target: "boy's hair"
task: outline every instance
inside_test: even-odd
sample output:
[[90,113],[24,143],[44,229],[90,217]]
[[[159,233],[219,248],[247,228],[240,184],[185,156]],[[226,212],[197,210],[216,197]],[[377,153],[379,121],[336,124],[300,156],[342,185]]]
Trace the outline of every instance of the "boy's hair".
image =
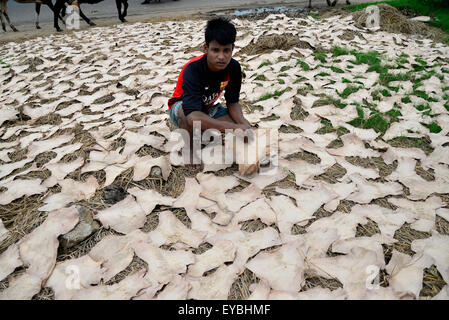
[[216,40],[220,45],[234,44],[236,37],[236,30],[234,25],[227,19],[222,17],[218,17],[208,21],[205,32],[205,39],[207,46],[211,41]]

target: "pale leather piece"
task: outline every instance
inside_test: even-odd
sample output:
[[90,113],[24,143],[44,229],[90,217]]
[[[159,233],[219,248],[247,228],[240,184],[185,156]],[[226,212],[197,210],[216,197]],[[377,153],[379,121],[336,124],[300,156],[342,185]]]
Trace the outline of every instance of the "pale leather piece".
[[354,165],[346,161],[344,157],[335,157],[335,160],[336,158],[338,164],[342,166],[346,171],[346,173],[343,177],[339,179],[339,181],[343,181],[348,180],[351,175],[354,174],[358,174],[362,176],[363,178],[368,179],[376,179],[380,177],[379,174],[378,170],[373,169],[369,168],[362,168],[364,167]]
[[391,164],[395,161],[401,158],[412,158],[421,160],[426,158],[426,155],[422,149],[416,148],[400,148],[394,147],[389,144],[381,140],[377,141],[373,141],[369,144],[377,149],[386,150],[381,156],[386,164]]
[[27,157],[33,159],[39,154],[44,152],[51,151],[56,148],[70,141],[74,138],[74,135],[62,135],[54,138],[52,138],[45,140],[41,140],[31,143],[28,149]]
[[230,223],[232,225],[236,225],[240,222],[245,221],[259,219],[267,225],[271,225],[276,222],[276,214],[269,205],[266,198],[261,198],[252,202],[238,211],[233,217]]
[[413,229],[424,232],[429,232],[435,229],[435,222],[437,210],[444,206],[444,203],[441,198],[436,196],[428,197],[425,201],[412,201],[403,198],[399,199],[395,198],[391,198],[389,201],[393,204],[401,208],[405,209],[404,211],[411,217],[409,218],[416,220],[409,226]]
[[203,253],[199,255],[195,255],[195,263],[189,266],[188,275],[192,277],[201,277],[203,273],[219,266],[226,262],[233,261],[235,257],[236,252],[236,248],[232,242],[224,240],[225,241],[219,241],[210,249]]
[[19,243],[20,256],[25,266],[28,266],[27,272],[40,277],[44,282],[48,277],[52,271],[56,262],[57,250],[59,244],[57,237],[68,232],[73,229],[79,220],[79,213],[75,207],[71,207],[50,212],[44,222],[30,233],[24,236]]
[[150,214],[154,209],[158,205],[171,206],[175,200],[174,198],[162,195],[156,191],[151,189],[147,190],[143,190],[137,187],[132,188],[127,190],[127,191],[136,198],[137,203],[139,204],[146,215]]
[[246,181],[257,186],[258,188],[262,190],[267,186],[283,179],[288,176],[288,173],[284,170],[278,166],[273,168],[273,171],[268,172],[266,173],[268,174],[264,175],[259,174],[252,177],[249,177],[235,173],[234,175],[238,178]]
[[165,140],[164,138],[153,135],[147,135],[131,132],[133,131],[127,131],[123,134],[122,138],[126,140],[126,144],[123,151],[123,156],[127,157],[139,150],[142,146],[147,145],[151,146],[157,149],[163,150],[162,146]]
[[237,273],[236,269],[232,266],[220,266],[215,272],[210,275],[206,277],[186,277],[187,281],[191,284],[192,288],[188,293],[187,299],[206,300],[227,300],[230,292],[231,287],[237,277]]
[[159,300],[186,300],[188,296],[188,293],[191,288],[191,284],[183,277],[179,275],[175,275],[165,288],[158,295],[156,299]]
[[219,177],[212,174],[199,173],[196,177],[201,186],[201,191],[200,195],[210,200],[218,201],[226,191],[235,187],[239,185],[239,182],[237,178],[233,176]]
[[162,172],[162,176],[164,180],[167,180],[169,176],[172,169],[170,162],[167,156],[163,156],[156,158],[154,158],[149,155],[142,157],[138,157],[134,166],[134,170],[133,181],[139,181],[144,179],[150,174],[151,170],[154,166],[160,167]]
[[[379,259],[380,260],[384,259],[384,256],[382,244],[386,244],[390,245],[396,242],[396,241],[383,238],[381,234],[376,234],[370,237],[358,237],[347,239],[342,240],[338,240],[332,243],[332,252],[348,254],[351,250],[351,249],[355,247],[359,247],[363,248],[367,250],[374,251]],[[382,263],[381,267],[383,268],[386,266]]]
[[52,187],[65,178],[66,176],[80,167],[84,164],[84,160],[81,157],[71,162],[65,163],[53,163],[44,165],[45,168],[51,171],[51,176],[46,179],[42,184],[47,187]]
[[34,160],[31,158],[26,158],[26,159],[11,163],[4,164],[0,165],[0,179],[5,177],[7,176],[15,170],[22,167],[32,161]]
[[332,291],[329,288],[315,287],[305,291],[299,292],[293,292],[274,290],[271,291],[267,298],[269,300],[347,300],[347,294],[344,289],[340,288]]
[[318,176],[326,171],[319,165],[314,165],[302,160],[298,159],[294,159],[292,160],[280,160],[279,163],[282,168],[291,172],[295,174],[295,181],[296,185],[300,186],[311,177]]
[[362,140],[355,134],[351,133],[344,135],[340,137],[344,145],[343,147],[335,149],[327,149],[327,153],[337,156],[351,156],[365,158],[372,157],[376,157],[380,155],[380,153],[374,150],[366,148]]
[[254,283],[249,286],[249,289],[251,293],[247,300],[267,300],[269,296],[271,289],[267,281],[265,280],[261,280],[257,283]]
[[399,209],[395,211],[387,208],[381,207],[377,205],[356,205],[351,209],[351,214],[358,216],[362,216],[370,219],[376,222],[381,232],[381,235],[388,241],[392,240],[396,231],[401,228],[404,223],[410,223],[414,221],[414,219],[409,213]]
[[55,296],[55,300],[70,300],[77,292],[83,288],[87,288],[93,284],[98,284],[104,275],[105,269],[101,267],[102,262],[93,260],[89,255],[85,255],[79,258],[66,260],[57,263],[51,275],[47,281],[46,286],[52,288]]
[[348,200],[363,204],[369,204],[373,199],[382,198],[391,195],[399,195],[403,193],[403,188],[401,184],[394,182],[387,182],[385,183],[368,181],[358,174],[353,174],[349,177],[357,186],[357,190],[346,198]]
[[359,224],[365,224],[369,221],[366,218],[366,214],[357,214],[351,210],[351,213],[345,213],[337,211],[330,216],[319,219],[315,221],[307,228],[307,232],[318,232],[322,230],[332,229],[336,229],[340,238],[340,239],[344,239],[351,238],[355,237],[357,226]]
[[148,271],[145,278],[153,282],[157,282],[163,284],[168,283],[174,275],[186,273],[188,265],[193,264],[195,261],[194,253],[186,250],[165,250],[147,242],[132,243],[132,247],[138,257],[148,263]]
[[423,264],[428,268],[432,263],[436,266],[442,277],[446,282],[449,282],[449,251],[447,250],[449,243],[449,236],[445,235],[441,235],[434,231],[430,238],[414,240],[411,245],[411,248],[417,255],[422,256]]
[[20,258],[19,252],[19,248],[17,244],[13,244],[8,247],[1,255],[0,253],[0,281],[1,281],[7,276],[12,273],[15,269],[23,264],[22,260]]
[[106,282],[113,278],[117,274],[125,269],[131,262],[134,256],[134,252],[131,246],[131,237],[112,235],[107,235],[90,250],[88,254],[90,258],[97,262],[101,262],[102,268],[102,279]]
[[304,276],[304,271],[306,267],[304,260],[305,257],[298,251],[298,244],[294,242],[290,242],[270,252],[262,252],[250,260],[245,266],[260,278],[266,280],[272,289],[293,292],[299,291],[305,279]]
[[347,255],[331,257],[311,259],[308,264],[311,270],[320,276],[327,278],[337,278],[343,285],[343,289],[348,293],[348,299],[363,299],[367,294],[368,288],[367,283],[369,280],[368,276],[372,268],[376,270],[380,268],[383,262],[377,256],[375,252],[358,247],[354,247]]
[[251,183],[249,186],[239,192],[231,193],[227,193],[222,197],[220,196],[217,198],[219,207],[232,212],[237,212],[243,207],[249,203],[254,201],[262,196],[262,190],[255,185]]
[[9,234],[9,230],[5,228],[5,227],[2,220],[0,218],[0,241],[2,241],[7,238]]
[[123,234],[127,234],[131,232],[144,226],[146,219],[146,214],[140,204],[136,201],[132,195],[128,195],[125,199],[115,204],[109,208],[100,211],[96,214],[94,218],[100,221],[103,226],[107,228],[111,228],[118,232]]
[[37,294],[41,289],[42,279],[35,275],[26,272],[14,278],[9,281],[9,287],[0,292],[0,300],[31,300],[33,296]]
[[251,233],[235,229],[221,230],[211,237],[207,237],[207,242],[213,245],[222,240],[229,240],[233,242],[237,249],[235,258],[232,266],[236,268],[237,272],[240,273],[244,271],[245,265],[249,258],[253,256],[263,249],[278,245],[282,243],[278,233],[275,229],[270,227]]
[[19,179],[11,181],[1,185],[7,189],[7,191],[0,193],[0,205],[5,205],[23,196],[28,196],[45,192],[48,188],[42,185],[40,179],[25,180]]
[[182,222],[177,219],[171,211],[166,210],[166,211],[159,212],[159,223],[156,229],[150,232],[150,236],[153,243],[158,246],[165,244],[171,244],[175,243],[180,242],[184,243],[191,247],[196,248],[202,243],[207,234],[207,233],[190,229],[185,226]]
[[40,291],[41,287],[45,286],[45,283],[55,267],[56,261],[57,251],[59,243],[57,237],[70,231],[78,222],[79,218],[79,214],[76,208],[73,207],[50,212],[45,221],[30,233],[24,236],[18,243],[19,249],[19,254],[24,266],[28,267],[25,273],[10,281],[9,287],[0,294],[0,298],[13,299],[30,299]]
[[46,205],[39,207],[39,211],[49,211],[65,207],[69,203],[74,201],[83,200],[88,200],[95,192],[99,187],[97,179],[93,176],[89,176],[85,182],[81,182],[70,179],[65,179],[57,183],[62,187],[60,193],[53,194],[45,198],[43,202],[47,204]]
[[304,226],[312,216],[308,214],[296,206],[290,198],[283,195],[270,197],[271,199],[268,203],[276,215],[276,223],[279,229],[282,234],[291,234],[291,230],[294,224],[298,223]]
[[426,266],[420,265],[419,260],[417,255],[413,256],[413,257],[403,253],[393,250],[391,259],[386,267],[386,272],[390,275],[389,282],[389,287],[398,292],[405,293],[411,293],[415,298],[419,297],[419,294],[422,288],[423,278],[423,270]]
[[172,206],[175,208],[183,207],[186,208],[190,207],[195,208],[198,202],[202,187],[196,180],[195,178],[185,178],[185,186],[184,190],[176,199]]
[[316,211],[323,205],[329,202],[338,197],[338,194],[334,193],[331,188],[327,188],[324,184],[317,184],[316,186],[309,190],[284,189],[276,187],[276,192],[289,196],[295,199],[297,207],[304,213],[301,214],[310,218],[311,218]]
[[449,184],[443,180],[440,180],[437,176],[434,181],[427,181],[417,174],[415,170],[416,164],[416,160],[409,158],[400,158],[398,161],[398,165],[395,171],[385,178],[391,181],[398,181],[405,185],[405,186],[409,188],[411,194],[406,197],[412,200],[417,200],[426,199],[430,194],[435,193],[446,193],[449,188]]
[[144,269],[134,272],[116,284],[110,285],[105,285],[91,286],[88,288],[80,290],[71,298],[74,300],[127,300],[131,299],[137,295],[141,290],[151,286],[151,282],[144,278],[145,273]]

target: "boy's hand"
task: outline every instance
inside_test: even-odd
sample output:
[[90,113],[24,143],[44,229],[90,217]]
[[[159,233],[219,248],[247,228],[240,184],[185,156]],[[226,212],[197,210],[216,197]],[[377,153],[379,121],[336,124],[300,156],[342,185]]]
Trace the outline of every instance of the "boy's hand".
[[252,142],[254,138],[254,132],[250,126],[246,124],[239,124],[235,125],[237,126],[235,130],[235,135],[238,137],[242,137],[244,138],[244,142],[247,143]]

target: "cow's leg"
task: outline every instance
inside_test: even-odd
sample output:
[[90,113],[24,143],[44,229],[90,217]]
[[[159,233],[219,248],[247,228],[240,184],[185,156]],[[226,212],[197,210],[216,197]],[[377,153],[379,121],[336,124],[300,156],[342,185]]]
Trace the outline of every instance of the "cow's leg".
[[347,5],[350,5],[351,4],[349,0],[346,0]]
[[328,6],[331,6],[331,4],[330,0],[326,0]]
[[[42,1],[42,3],[47,5],[51,10],[54,14],[55,8],[55,7],[51,1],[52,0],[46,0]],[[61,17],[64,16],[65,16],[65,2],[62,8],[61,12],[58,16],[58,17],[65,26],[65,20]]]
[[119,20],[122,22],[126,22],[125,17],[125,3],[124,6],[123,16],[122,13],[121,9],[122,5],[122,0],[115,0],[117,8]]
[[312,0],[309,0],[309,3],[308,8],[312,8],[311,3]]
[[[6,31],[6,27],[3,17],[3,13],[2,9],[1,9],[3,5],[1,3],[0,6],[0,19],[2,26],[3,31],[7,32]],[[2,0],[1,2],[2,2],[6,0]]]
[[80,7],[79,13],[81,18],[83,18],[83,20],[91,26],[96,26],[96,24],[90,20],[87,16],[85,16]]
[[126,22],[126,19],[125,19],[127,15],[128,1],[129,0],[122,0],[123,2],[124,10],[122,15],[123,19],[122,23],[123,22]]
[[54,28],[59,32],[63,31],[60,28],[58,24],[58,18],[62,9],[63,9],[65,2],[65,0],[56,0],[54,7]]
[[[1,10],[2,14],[5,18],[11,28],[14,32],[16,32],[18,31],[10,21],[9,17],[7,13],[6,6],[6,1],[2,1],[1,6]],[[6,29],[4,26],[4,30],[6,31]]]
[[337,4],[338,0],[334,0],[332,3],[333,8],[336,4]]
[[39,17],[41,5],[40,3],[36,3],[35,6],[36,13],[36,17],[35,24],[37,29],[41,29],[39,25]]

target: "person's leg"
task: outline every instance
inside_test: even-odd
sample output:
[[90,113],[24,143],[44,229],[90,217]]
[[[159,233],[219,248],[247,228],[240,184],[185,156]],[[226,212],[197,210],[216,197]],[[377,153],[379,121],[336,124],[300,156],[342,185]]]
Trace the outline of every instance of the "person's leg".
[[[195,153],[194,152],[193,125],[188,122],[186,117],[183,111],[182,104],[180,104],[176,107],[178,108],[177,113],[177,121],[178,127],[187,131],[189,135],[189,139],[188,141],[184,140],[185,144],[189,144],[190,148],[190,157],[189,161],[190,161],[186,166],[190,168],[196,169],[200,169],[201,165],[202,164],[198,164],[199,160],[197,154]],[[201,152],[201,150],[197,150],[197,152]],[[184,135],[183,136],[183,138],[187,138]],[[175,107],[174,105],[172,108]]]

